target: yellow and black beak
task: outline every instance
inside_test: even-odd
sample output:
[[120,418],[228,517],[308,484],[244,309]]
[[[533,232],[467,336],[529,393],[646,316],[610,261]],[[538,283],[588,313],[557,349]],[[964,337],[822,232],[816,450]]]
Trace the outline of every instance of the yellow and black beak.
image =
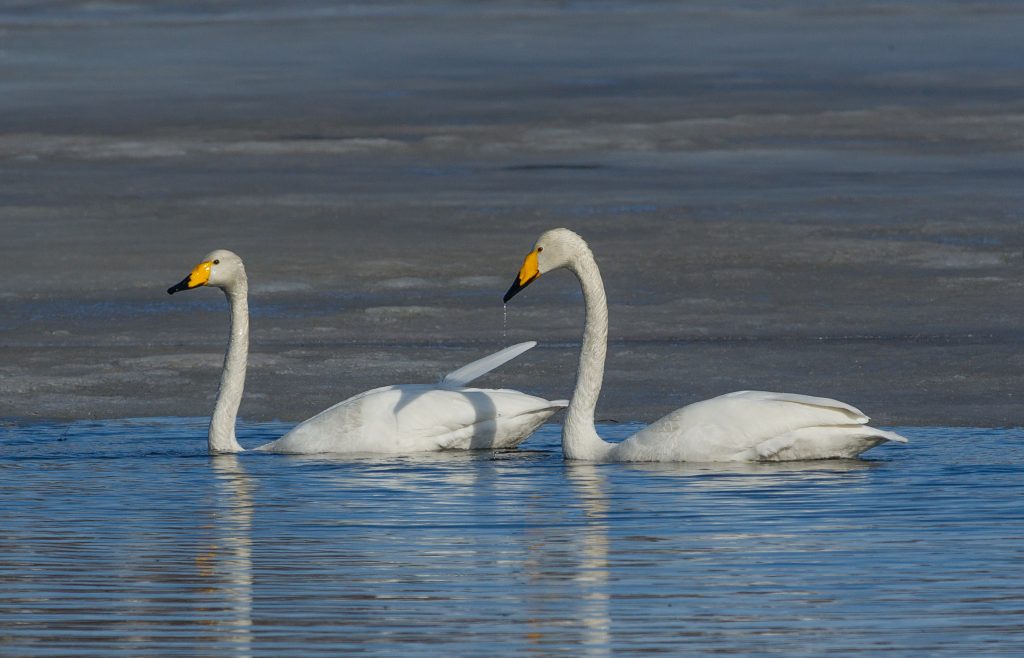
[[527,255],[519,272],[508,291],[504,294],[503,301],[506,303],[520,291],[540,276],[538,265],[538,257],[539,249],[536,249]]
[[177,284],[167,289],[168,294],[173,294],[182,291],[205,285],[208,281],[211,273],[212,263],[208,261],[198,264],[187,277]]

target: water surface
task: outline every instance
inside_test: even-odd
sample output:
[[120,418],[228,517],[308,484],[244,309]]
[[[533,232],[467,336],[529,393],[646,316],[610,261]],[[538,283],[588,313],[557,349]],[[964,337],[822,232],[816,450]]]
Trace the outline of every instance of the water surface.
[[[62,424],[0,425],[0,653],[7,655],[185,656],[364,655],[602,655],[680,651],[771,654],[1005,655],[1024,650],[1024,480],[1024,429],[903,428],[911,444],[875,448],[867,461],[830,461],[773,465],[587,465],[562,462],[556,426],[547,426],[518,452],[433,454],[395,458],[290,457],[255,453],[211,458],[205,454],[203,419],[146,419]],[[287,424],[242,424],[239,440],[251,447],[281,434]],[[625,436],[637,427],[611,424],[600,429],[610,439]]]

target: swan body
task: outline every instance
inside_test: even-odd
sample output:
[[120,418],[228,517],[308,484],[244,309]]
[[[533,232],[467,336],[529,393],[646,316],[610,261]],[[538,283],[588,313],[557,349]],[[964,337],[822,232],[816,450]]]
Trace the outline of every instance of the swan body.
[[594,414],[602,383],[607,344],[608,322],[606,296],[598,267],[589,246],[580,236],[565,228],[550,230],[541,235],[504,298],[506,302],[544,273],[563,268],[573,272],[581,284],[587,312],[575,388],[567,411],[562,434],[564,458],[574,460],[646,462],[690,461],[697,462],[768,461],[851,458],[885,441],[905,443],[906,439],[898,434],[867,426],[868,418],[860,410],[837,400],[794,394],[753,391],[739,391],[688,405],[668,414],[617,445],[599,438],[594,423]]
[[511,390],[463,388],[452,390],[430,385],[388,385],[361,393],[337,404],[298,425],[278,440],[262,446],[256,450],[286,453],[342,452],[359,453],[402,453],[459,449],[493,449],[514,448],[537,429],[554,412],[566,405],[565,401],[550,401]]
[[[569,403],[563,400],[552,401],[512,390],[469,388],[465,385],[535,346],[535,341],[511,346],[451,372],[436,385],[411,384],[381,387],[351,397],[301,423],[279,439],[261,446],[256,450],[285,453],[404,453],[457,449],[495,449],[515,447],[536,430],[546,419]],[[231,328],[229,342],[208,437],[209,451],[214,454],[244,451],[235,438],[235,422],[244,387],[248,347],[247,279],[242,261],[233,251],[217,250],[207,255],[184,280],[168,289],[169,294],[202,286],[215,286],[225,291],[231,311]]]

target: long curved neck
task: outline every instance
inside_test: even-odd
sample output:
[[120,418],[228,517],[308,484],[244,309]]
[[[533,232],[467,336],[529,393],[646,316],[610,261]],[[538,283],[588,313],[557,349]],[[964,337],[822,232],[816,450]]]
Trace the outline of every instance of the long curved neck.
[[593,460],[602,460],[614,446],[598,437],[594,423],[594,414],[602,384],[607,347],[608,319],[606,295],[599,270],[590,250],[584,245],[569,268],[577,276],[582,288],[586,312],[584,332],[580,354],[575,387],[563,427],[562,442],[564,457],[568,459]]
[[230,305],[230,338],[222,372],[220,386],[209,430],[208,445],[210,453],[229,453],[240,452],[244,450],[237,442],[235,434],[235,422],[243,393],[246,374],[249,334],[249,323],[247,299],[247,282],[244,278],[229,289],[224,289]]

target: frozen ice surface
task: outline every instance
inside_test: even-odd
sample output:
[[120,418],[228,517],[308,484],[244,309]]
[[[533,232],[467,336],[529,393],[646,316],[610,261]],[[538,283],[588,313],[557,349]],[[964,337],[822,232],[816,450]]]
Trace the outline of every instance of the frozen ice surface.
[[[1014,3],[756,3],[325,3],[0,3],[0,416],[62,418],[204,415],[210,409],[226,339],[227,309],[218,291],[202,290],[170,298],[163,292],[214,247],[230,248],[245,257],[252,284],[253,352],[243,417],[299,420],[356,391],[387,383],[429,381],[503,343],[501,296],[533,240],[544,229],[565,224],[587,237],[598,256],[609,292],[612,342],[601,412],[607,418],[646,421],[687,402],[737,389],[760,388],[833,396],[861,407],[883,425],[1019,425],[1024,414],[1017,396],[1024,357],[1019,319],[1024,303],[1024,149],[1024,8]],[[556,273],[515,299],[508,309],[507,342],[537,339],[541,346],[483,380],[557,398],[569,394],[582,316],[581,299],[568,275]]]

